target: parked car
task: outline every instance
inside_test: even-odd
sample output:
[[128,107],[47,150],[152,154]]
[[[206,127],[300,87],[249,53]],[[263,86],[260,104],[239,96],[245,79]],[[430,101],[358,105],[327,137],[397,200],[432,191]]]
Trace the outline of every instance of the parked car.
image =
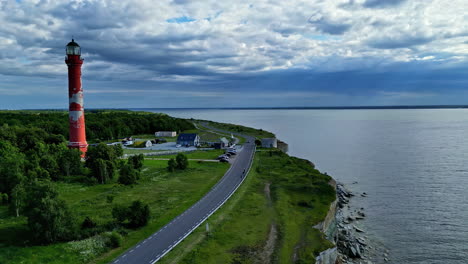
[[229,159],[229,156],[223,154],[223,155],[218,156],[217,158],[218,160],[225,159]]
[[223,158],[218,161],[222,162],[226,162],[225,163],[229,162],[227,158]]

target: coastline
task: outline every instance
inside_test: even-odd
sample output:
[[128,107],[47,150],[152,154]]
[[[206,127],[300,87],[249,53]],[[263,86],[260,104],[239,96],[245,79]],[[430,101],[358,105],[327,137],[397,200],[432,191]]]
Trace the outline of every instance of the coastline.
[[[317,259],[316,264],[362,264],[385,263],[390,261],[389,251],[382,246],[375,243],[367,234],[366,230],[362,227],[361,222],[365,219],[366,215],[362,207],[358,208],[351,204],[351,200],[354,196],[359,195],[363,197],[368,197],[367,193],[355,194],[342,183],[333,180],[329,183],[335,188],[337,197],[336,201],[332,203],[326,218],[319,224],[316,227],[326,235],[327,239],[334,243],[335,247],[321,252]],[[357,182],[352,183],[357,185]]]

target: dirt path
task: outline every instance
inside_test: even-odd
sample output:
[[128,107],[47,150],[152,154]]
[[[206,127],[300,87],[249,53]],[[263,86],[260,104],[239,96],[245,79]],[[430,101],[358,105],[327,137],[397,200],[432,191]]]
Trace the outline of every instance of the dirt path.
[[[272,262],[272,256],[274,252],[278,236],[278,231],[275,223],[274,222],[270,224],[270,229],[266,243],[261,252],[259,253],[258,260],[256,263],[267,264]],[[265,185],[264,192],[268,202],[268,206],[271,207],[272,205],[270,190],[270,183],[265,183]]]

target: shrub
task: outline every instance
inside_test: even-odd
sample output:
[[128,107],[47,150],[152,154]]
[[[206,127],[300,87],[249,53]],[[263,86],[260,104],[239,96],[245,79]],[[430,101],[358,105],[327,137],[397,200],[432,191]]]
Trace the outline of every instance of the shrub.
[[112,231],[114,232],[104,234],[109,238],[107,239],[109,239],[106,244],[108,247],[112,248],[116,248],[121,246],[122,245],[122,241],[123,239],[122,235],[115,231]]
[[150,210],[148,205],[143,203],[139,200],[133,202],[131,206],[129,208],[130,213],[129,216],[129,225],[132,227],[138,227],[145,226],[148,222],[150,218]]
[[9,197],[7,193],[0,193],[0,200],[2,204],[7,204],[9,200]]
[[97,226],[97,225],[88,215],[84,220],[82,224],[81,225],[82,229],[93,228]]
[[107,201],[107,203],[112,203],[115,197],[114,195],[107,195],[107,199],[106,197]]
[[176,162],[172,157],[168,162],[167,170],[170,172],[174,172],[177,166]]
[[181,153],[178,153],[176,157],[176,168],[181,170],[185,170],[188,166],[188,161],[187,156]]
[[138,154],[140,155],[135,155],[131,156],[128,158],[128,162],[134,169],[141,170],[141,169],[143,166],[144,159],[144,155],[142,154]]
[[138,179],[139,179],[140,173],[138,170],[134,169],[132,165],[128,164],[126,164],[120,168],[120,175],[118,181],[118,182],[122,184],[127,185],[135,184]]
[[121,205],[116,205],[112,211],[112,215],[116,222],[122,225],[128,223],[128,226],[134,228],[145,226],[148,222],[150,218],[150,210],[148,205],[143,203],[139,200],[136,200],[128,207]]

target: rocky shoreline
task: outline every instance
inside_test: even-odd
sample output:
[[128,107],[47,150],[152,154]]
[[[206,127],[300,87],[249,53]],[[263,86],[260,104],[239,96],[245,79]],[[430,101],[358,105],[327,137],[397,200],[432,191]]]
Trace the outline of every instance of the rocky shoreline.
[[[363,208],[354,208],[350,206],[350,199],[356,195],[345,187],[342,183],[336,183],[336,189],[338,201],[338,206],[336,214],[336,236],[335,236],[338,255],[336,263],[343,264],[363,264],[384,263],[389,261],[388,251],[378,249],[370,243],[365,231],[360,225],[360,220],[363,220],[366,216]],[[360,193],[360,197],[367,197],[367,193]]]

